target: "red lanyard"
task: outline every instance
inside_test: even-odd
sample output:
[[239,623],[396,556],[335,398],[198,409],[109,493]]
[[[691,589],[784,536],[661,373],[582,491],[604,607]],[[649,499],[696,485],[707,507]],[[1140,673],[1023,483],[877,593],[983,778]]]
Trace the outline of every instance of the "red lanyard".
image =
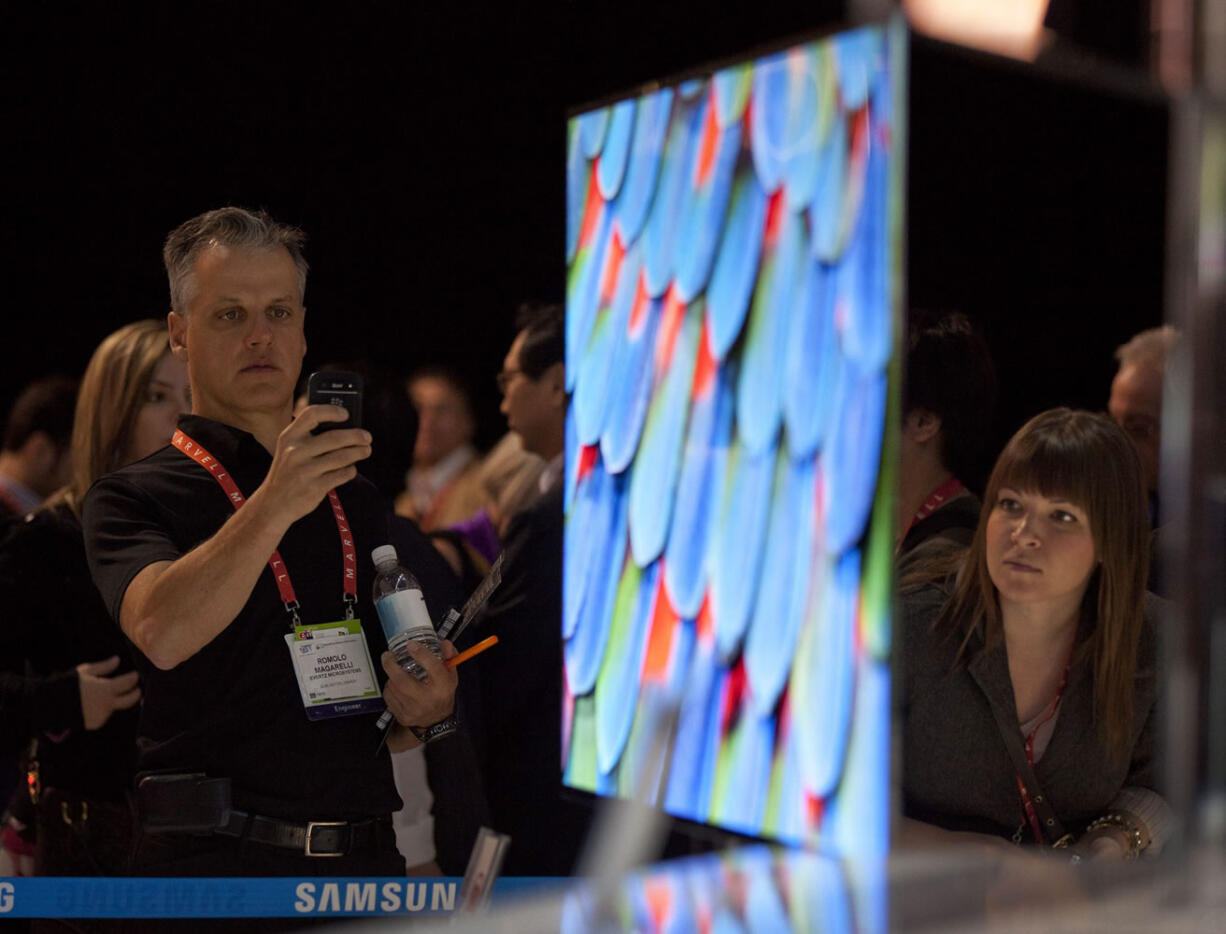
[[[1025,755],[1032,769],[1035,765],[1034,750],[1035,739],[1038,731],[1054,717],[1060,702],[1067,683],[1068,673],[1068,666],[1066,666],[1054,698],[1046,716],[1032,729],[1025,739]],[[1036,842],[1043,845],[1044,839],[1038,817],[1029,794],[1020,776],[1016,777],[1023,804],[1026,819],[1029,823]]]
[[916,524],[929,516],[948,500],[954,497],[963,490],[963,485],[956,477],[952,477],[930,493],[918,510],[899,539],[900,544]]
[[[353,619],[356,602],[356,551],[345,513],[336,491],[331,489],[328,494],[341,542],[343,555],[343,595],[346,619]],[[170,443],[207,470],[220,485],[236,511],[245,503],[245,497],[222,464],[204,448],[180,430],[176,430]],[[268,561],[283,603],[295,626],[302,625],[298,611],[300,606],[287,569],[278,550],[274,550]]]

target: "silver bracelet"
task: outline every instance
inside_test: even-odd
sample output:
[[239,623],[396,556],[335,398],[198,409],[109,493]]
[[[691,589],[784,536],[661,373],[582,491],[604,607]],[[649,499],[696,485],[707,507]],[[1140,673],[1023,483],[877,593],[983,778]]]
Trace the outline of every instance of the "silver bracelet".
[[409,729],[421,744],[425,745],[435,740],[455,732],[458,726],[458,722],[455,714],[451,714],[436,723],[426,727],[410,726]]

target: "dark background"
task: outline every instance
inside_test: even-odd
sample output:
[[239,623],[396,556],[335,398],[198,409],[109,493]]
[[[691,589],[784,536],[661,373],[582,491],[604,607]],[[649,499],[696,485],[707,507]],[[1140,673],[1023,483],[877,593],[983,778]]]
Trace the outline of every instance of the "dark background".
[[[32,378],[53,371],[79,374],[98,339],[129,319],[165,314],[167,297],[159,250],[166,233],[185,218],[224,203],[259,206],[308,230],[308,365],[364,357],[404,372],[429,361],[461,368],[476,389],[483,443],[503,430],[492,377],[513,334],[513,308],[523,298],[561,299],[563,290],[564,125],[569,108],[838,22],[840,3],[747,4],[724,10],[704,4],[547,2],[482,6],[368,1],[342,4],[106,4],[6,6],[0,72],[4,149],[2,254],[5,366],[0,372],[0,409]],[[908,270],[913,303],[964,309],[982,323],[997,356],[1002,388],[1001,437],[1034,412],[1057,403],[1103,407],[1116,344],[1161,318],[1167,115],[1161,101],[1128,80],[1092,72],[1075,52],[1040,70],[921,41],[913,49]]]

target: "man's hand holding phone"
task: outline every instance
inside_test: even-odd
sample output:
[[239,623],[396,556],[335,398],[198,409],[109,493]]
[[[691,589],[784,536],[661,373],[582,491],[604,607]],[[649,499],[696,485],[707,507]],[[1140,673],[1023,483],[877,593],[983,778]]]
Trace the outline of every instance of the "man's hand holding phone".
[[361,428],[337,429],[314,433],[314,429],[323,424],[346,421],[350,415],[345,409],[331,405],[309,405],[278,436],[272,464],[264,482],[250,499],[261,499],[261,506],[285,521],[286,526],[314,510],[331,489],[341,486],[356,476],[356,463],[371,456],[371,435]]

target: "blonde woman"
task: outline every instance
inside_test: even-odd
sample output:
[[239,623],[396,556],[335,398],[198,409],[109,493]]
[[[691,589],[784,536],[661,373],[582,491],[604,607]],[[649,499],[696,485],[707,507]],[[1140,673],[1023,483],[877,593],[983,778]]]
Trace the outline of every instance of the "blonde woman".
[[0,596],[6,609],[0,621],[8,683],[17,687],[17,705],[6,705],[5,743],[35,741],[29,774],[37,779],[37,843],[34,872],[43,875],[117,875],[125,872],[130,829],[125,793],[133,775],[139,688],[124,639],[94,587],[86,563],[79,514],[81,500],[97,477],[144,457],[169,443],[178,415],[190,410],[186,366],[170,354],[164,321],[146,320],[129,324],[105,338],[89,362],[80,387],[71,445],[72,481],[23,522],[11,525],[0,539]]

